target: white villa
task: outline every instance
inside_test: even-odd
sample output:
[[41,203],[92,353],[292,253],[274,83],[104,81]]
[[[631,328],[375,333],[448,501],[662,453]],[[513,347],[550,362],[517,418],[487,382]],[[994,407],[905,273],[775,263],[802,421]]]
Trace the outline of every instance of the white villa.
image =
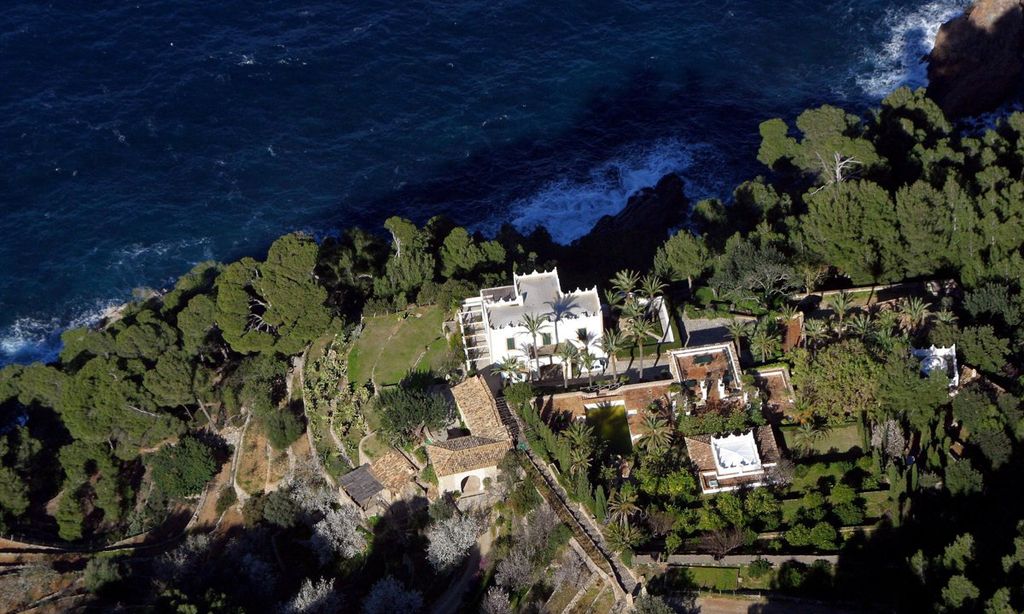
[[711,494],[745,488],[752,488],[764,485],[768,480],[768,471],[778,463],[780,455],[770,426],[760,426],[739,434],[727,434],[721,437],[707,435],[684,438],[688,454],[697,467],[702,494]]
[[949,379],[949,389],[955,389],[959,384],[959,375],[956,357],[956,344],[949,347],[937,347],[933,344],[930,348],[918,349],[911,349],[912,355],[920,360],[921,370],[922,375],[927,377],[932,373],[937,371],[945,373]]
[[534,341],[533,335],[527,330],[524,319],[527,315],[546,319],[536,338],[537,352],[544,364],[555,364],[560,362],[556,354],[558,343],[571,342],[582,350],[586,348],[596,361],[599,370],[606,355],[597,345],[604,332],[600,299],[596,288],[562,292],[556,268],[550,271],[518,275],[513,273],[512,285],[483,289],[479,296],[464,300],[459,315],[459,324],[463,336],[467,369],[480,371],[511,356],[521,361],[525,368],[534,368],[531,352]]

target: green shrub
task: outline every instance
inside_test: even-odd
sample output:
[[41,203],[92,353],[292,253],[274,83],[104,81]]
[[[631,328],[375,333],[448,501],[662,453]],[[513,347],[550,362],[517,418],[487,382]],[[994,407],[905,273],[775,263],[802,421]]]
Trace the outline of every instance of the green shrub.
[[198,495],[217,470],[217,464],[209,447],[194,437],[184,437],[175,445],[165,446],[151,456],[148,460],[154,482],[158,488],[170,498],[175,499]]
[[747,569],[748,575],[752,578],[758,578],[762,577],[771,571],[772,565],[768,560],[759,557],[751,562]]
[[433,465],[427,465],[421,472],[420,476],[422,480],[431,484],[438,485],[438,479],[435,471]]
[[122,568],[118,561],[108,556],[99,556],[88,561],[84,570],[84,583],[87,590],[92,593],[96,593],[100,591],[105,587],[120,581],[123,576]]
[[510,407],[518,408],[529,402],[531,402],[535,395],[533,387],[527,382],[521,382],[512,384],[505,389],[504,395]]
[[707,307],[711,305],[716,299],[713,290],[709,287],[702,287],[697,289],[694,295],[695,300],[702,306]]
[[273,410],[259,416],[267,434],[270,445],[277,450],[285,450],[305,432],[305,423],[290,406]]
[[229,485],[225,487],[220,491],[216,504],[216,510],[219,516],[221,515],[237,502],[237,495],[234,487]]
[[60,538],[67,541],[74,541],[80,539],[83,533],[83,524],[85,519],[78,499],[77,492],[70,490],[65,490],[58,504],[55,516],[58,524],[58,530]]
[[269,523],[285,528],[292,528],[297,522],[298,508],[287,492],[281,490],[277,490],[265,496],[262,514],[263,520]]

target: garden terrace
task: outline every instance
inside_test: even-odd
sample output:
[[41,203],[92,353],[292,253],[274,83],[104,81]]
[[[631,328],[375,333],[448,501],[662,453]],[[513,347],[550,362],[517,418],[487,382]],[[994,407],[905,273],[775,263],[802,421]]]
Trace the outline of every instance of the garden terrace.
[[411,370],[424,370],[438,366],[443,361],[447,348],[447,341],[442,332],[443,310],[436,306],[426,306],[398,314],[391,314],[364,318],[362,331],[354,343],[348,358],[348,373],[353,385],[361,386],[372,380],[376,386],[396,385]]
[[771,426],[761,426],[741,434],[718,437],[710,435],[700,435],[685,438],[687,454],[697,468],[701,489],[705,495],[739,489],[743,487],[756,487],[764,484],[767,471],[779,461],[780,454]]
[[681,383],[684,389],[693,395],[698,404],[740,398],[744,395],[740,378],[739,364],[732,342],[687,348],[673,351],[670,355],[670,367],[676,380]]
[[668,380],[652,382],[627,385],[612,389],[590,392],[577,391],[543,396],[539,397],[539,408],[541,415],[546,416],[549,422],[558,422],[566,418],[573,420],[586,418],[590,411],[605,406],[623,406],[632,442],[642,436],[640,428],[644,413],[654,404],[666,409],[671,407],[672,394],[670,390],[672,382]]
[[788,368],[784,366],[761,368],[754,371],[754,375],[757,385],[766,396],[765,413],[773,422],[779,422],[791,415],[795,405],[795,394],[791,382]]

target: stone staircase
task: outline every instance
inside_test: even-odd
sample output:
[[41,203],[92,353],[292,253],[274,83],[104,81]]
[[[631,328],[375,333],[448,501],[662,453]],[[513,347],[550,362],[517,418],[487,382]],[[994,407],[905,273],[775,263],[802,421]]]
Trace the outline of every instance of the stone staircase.
[[520,419],[509,407],[504,397],[497,397],[496,402],[499,414],[506,427],[530,462],[527,467],[538,490],[566,526],[570,528],[580,545],[597,568],[607,576],[617,594],[631,603],[638,586],[638,582],[629,569],[604,544],[603,537],[596,523],[585,510],[570,498],[546,463],[541,459],[526,445],[525,426]]

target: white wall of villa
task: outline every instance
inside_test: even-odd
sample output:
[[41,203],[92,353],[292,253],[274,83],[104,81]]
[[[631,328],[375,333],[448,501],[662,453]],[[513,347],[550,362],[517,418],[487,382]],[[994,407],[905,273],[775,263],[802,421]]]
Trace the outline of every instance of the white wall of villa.
[[484,289],[479,296],[464,300],[459,317],[467,358],[467,368],[481,370],[512,356],[533,370],[534,364],[529,352],[534,342],[533,336],[524,324],[524,317],[530,315],[548,318],[536,338],[536,344],[541,350],[540,364],[559,363],[560,359],[554,355],[555,344],[569,342],[595,357],[595,371],[599,370],[606,355],[597,344],[604,333],[600,300],[596,287],[563,292],[559,282],[557,269],[545,272],[534,272],[523,275],[513,274],[513,283],[508,286]]
[[[491,466],[444,476],[438,476],[438,487],[440,492],[455,492],[470,495],[478,494],[485,491],[485,484],[493,484],[497,478],[499,471],[496,466]],[[484,481],[490,479],[489,483]]]

